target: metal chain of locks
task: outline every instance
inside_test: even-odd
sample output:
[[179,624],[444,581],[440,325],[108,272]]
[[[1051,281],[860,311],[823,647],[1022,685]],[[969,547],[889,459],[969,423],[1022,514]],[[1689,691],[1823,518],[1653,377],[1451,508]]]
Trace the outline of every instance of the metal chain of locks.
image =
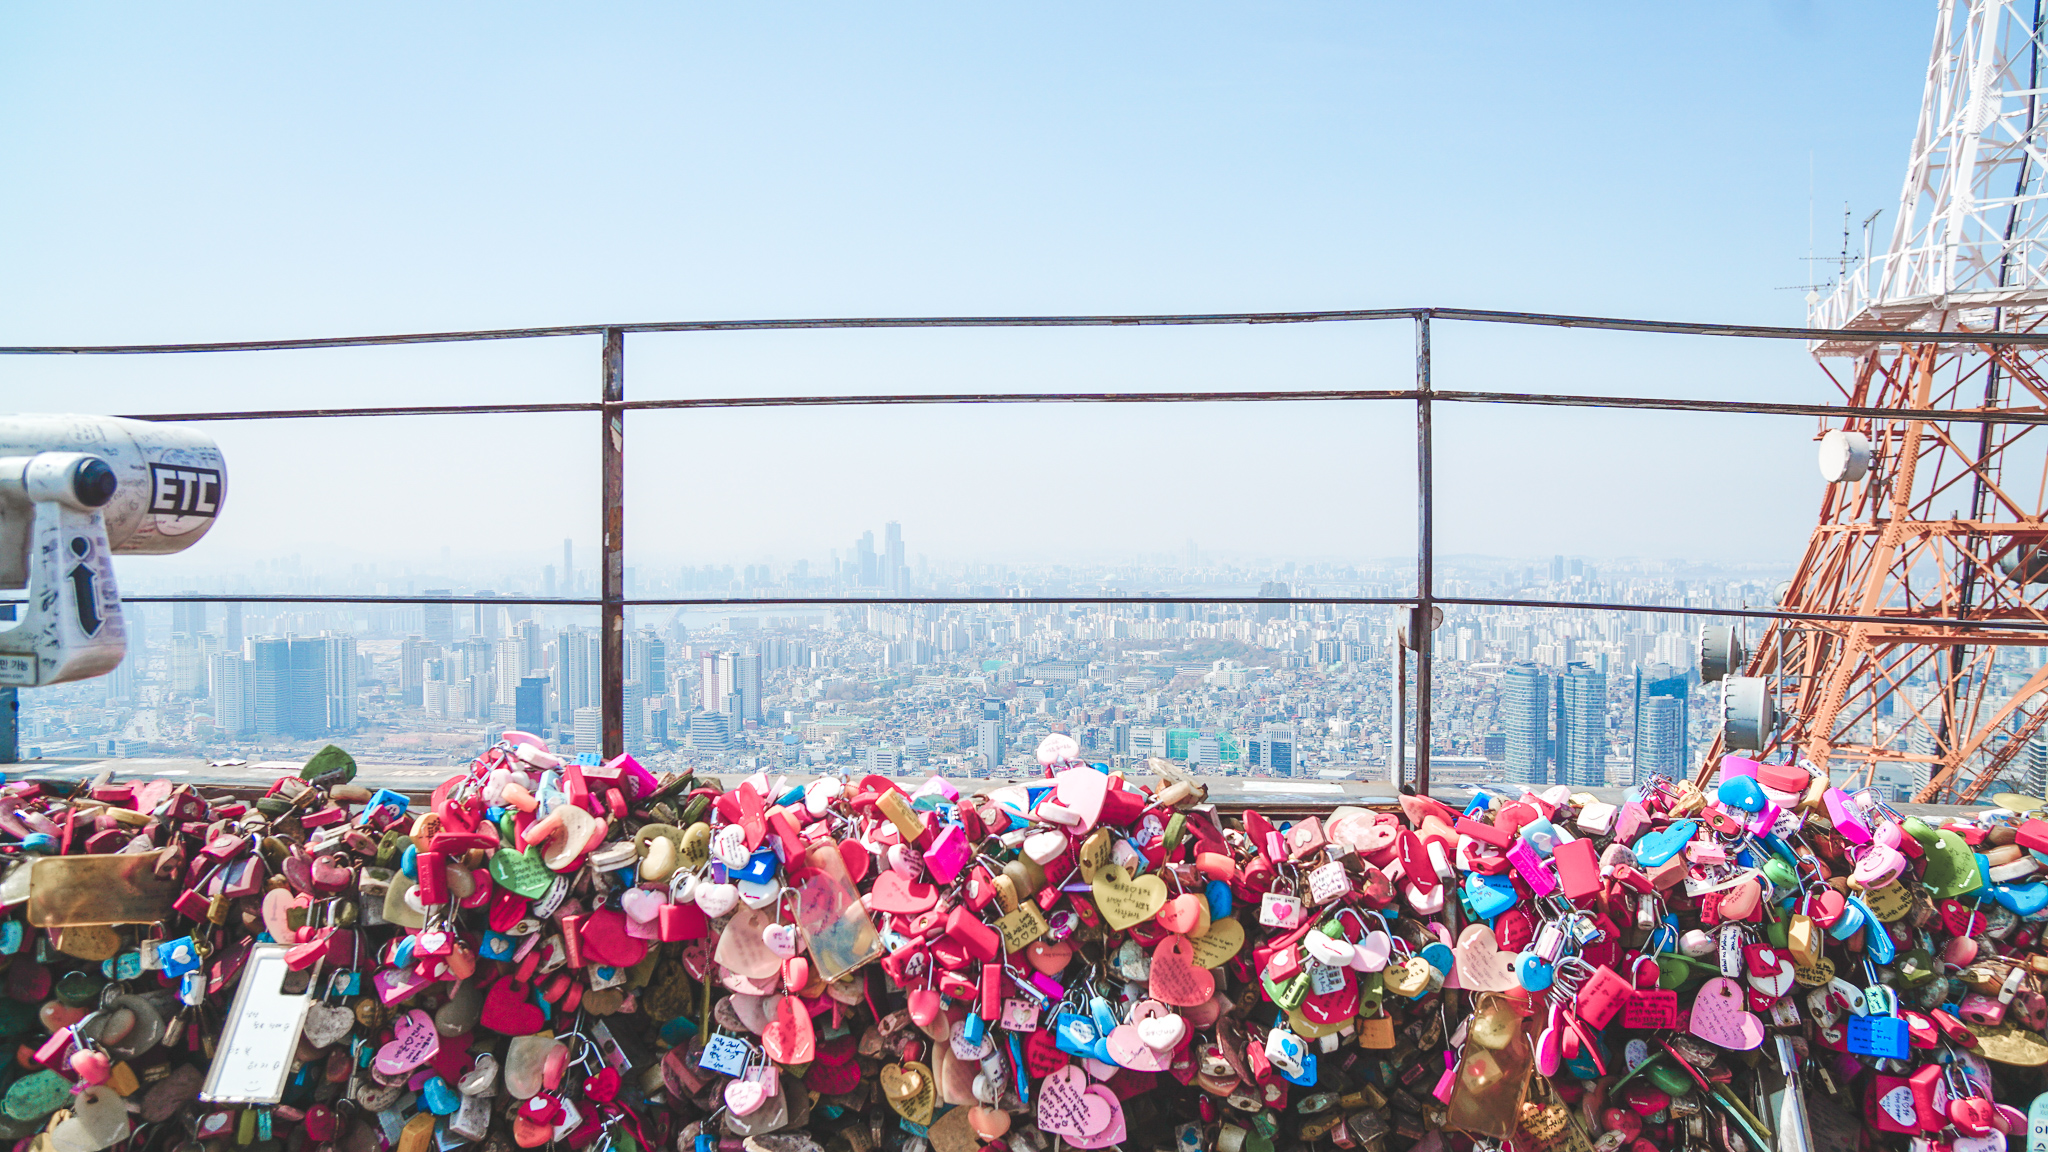
[[2007,807],[1941,823],[1906,817],[1798,767],[1725,758],[1715,792],[1659,783],[1614,806],[1556,789],[1475,798],[1464,811],[1409,795],[1396,812],[1348,806],[1290,822],[1221,814],[1163,761],[1149,784],[1085,763],[1059,734],[1039,749],[1045,778],[968,797],[940,777],[908,790],[891,779],[717,782],[556,757],[538,738],[511,732],[422,802],[353,785],[354,762],[332,747],[250,805],[156,780],[75,790],[19,782],[0,792],[3,1026],[19,1048],[0,1080],[0,1127],[20,1152],[384,1152],[566,1148],[613,1152],[1028,1152],[1125,1147],[1197,1152],[1651,1150],[1997,1152],[2029,1128],[2046,1139],[2048,819]]

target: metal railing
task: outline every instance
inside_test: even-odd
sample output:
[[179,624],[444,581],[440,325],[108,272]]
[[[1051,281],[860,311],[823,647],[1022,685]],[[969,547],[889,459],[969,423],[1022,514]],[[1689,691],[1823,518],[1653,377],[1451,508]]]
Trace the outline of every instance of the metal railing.
[[[1435,590],[1432,413],[1434,404],[1526,405],[1750,415],[1922,419],[1967,423],[2048,424],[2048,414],[1978,409],[1901,409],[1675,398],[1437,390],[1431,377],[1431,324],[1446,321],[1767,340],[1996,345],[2048,345],[2048,335],[1828,329],[1663,321],[1448,308],[1407,308],[1290,312],[1134,315],[803,319],[654,322],[343,337],[179,344],[0,346],[0,356],[162,355],[345,348],[599,336],[600,384],[596,401],[225,410],[128,414],[131,419],[158,421],[282,420],[454,414],[591,413],[599,415],[601,494],[600,593],[596,598],[263,594],[124,596],[134,603],[459,604],[593,606],[600,609],[602,744],[607,758],[623,750],[624,618],[627,608],[647,606],[746,607],[793,605],[1101,604],[1380,605],[1409,607],[1417,620],[1430,620],[1438,606],[1502,606],[1565,610],[1606,610],[1755,619],[1890,623],[1892,618],[1758,609],[1437,595]],[[1417,538],[1415,595],[1384,597],[1104,596],[944,597],[627,597],[624,590],[625,416],[632,411],[789,407],[1008,404],[1273,403],[1333,401],[1413,403],[1416,412]],[[1127,327],[1381,322],[1409,321],[1415,330],[1415,386],[1409,389],[895,394],[628,400],[625,395],[625,336],[636,334],[847,329]],[[1430,785],[1432,630],[1411,627],[1409,643],[1415,654],[1414,786],[1425,793]],[[1928,618],[1921,623],[2048,633],[2048,624]]]

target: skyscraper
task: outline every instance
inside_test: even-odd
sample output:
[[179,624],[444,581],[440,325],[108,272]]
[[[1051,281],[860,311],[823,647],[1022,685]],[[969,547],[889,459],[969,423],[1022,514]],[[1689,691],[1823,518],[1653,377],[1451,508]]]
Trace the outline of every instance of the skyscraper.
[[579,629],[570,629],[560,633],[557,640],[557,665],[556,672],[559,707],[564,718],[572,724],[579,709],[597,704],[600,695],[598,663],[596,659],[596,637]]
[[536,734],[543,729],[546,690],[549,682],[546,677],[527,676],[520,679],[516,688],[514,722],[518,730]]
[[424,641],[420,635],[407,635],[401,642],[399,662],[399,683],[402,705],[417,707],[423,705],[423,663],[428,658],[439,655],[439,647]]
[[1654,775],[1675,780],[1686,774],[1690,761],[1689,732],[1689,676],[1667,663],[1640,664],[1635,671],[1632,778],[1627,784],[1642,784]]
[[358,715],[358,670],[356,641],[350,634],[327,632],[317,640],[303,643],[317,644],[322,658],[321,688],[324,701],[325,733],[347,733],[356,730]]
[[1559,680],[1556,738],[1556,782],[1579,788],[1605,786],[1607,739],[1606,704],[1606,677],[1585,662],[1571,662]]
[[250,691],[249,663],[238,649],[214,653],[209,659],[209,689],[217,733],[231,737],[244,735],[252,731],[254,724],[253,700]]
[[[328,731],[328,697],[323,681],[327,671],[327,644],[322,639],[259,637],[250,642],[254,730],[257,735],[312,739]],[[354,691],[352,675],[348,690],[349,701],[353,703]]]
[[[446,649],[453,643],[453,606],[446,603],[427,603],[422,606],[423,632],[425,639]],[[426,589],[421,594],[428,597],[446,597],[452,595],[452,589]]]
[[[1291,596],[1290,586],[1286,582],[1276,581],[1267,581],[1262,584],[1257,595],[1262,598],[1287,598]],[[1260,606],[1257,617],[1262,621],[1290,618],[1293,608],[1289,605]]]
[[531,668],[525,649],[525,642],[515,636],[497,641],[495,645],[496,703],[514,707],[520,683]]
[[762,690],[761,657],[756,653],[749,652],[729,655],[733,683],[730,690],[738,695],[740,700],[739,720],[759,722],[762,718]]
[[1003,702],[996,699],[984,699],[981,706],[981,717],[977,724],[977,751],[983,759],[985,765],[991,772],[1000,770],[1006,750],[1005,742]]
[[856,543],[857,571],[858,584],[863,587],[876,587],[880,585],[879,573],[880,561],[874,549],[874,535],[871,530],[864,533]]
[[242,623],[242,603],[232,602],[223,605],[223,620],[220,632],[224,649],[240,654],[242,650],[244,638]]
[[566,537],[562,543],[562,582],[565,595],[574,596],[577,590],[577,583],[573,558],[573,541]]
[[1509,783],[1540,787],[1549,783],[1550,740],[1549,678],[1541,666],[1521,660],[1509,666],[1502,680],[1500,715],[1505,738],[1507,779]]
[[645,751],[645,703],[646,695],[643,683],[636,679],[627,679],[622,684],[622,741],[627,752],[641,753]]
[[705,652],[699,655],[699,675],[698,698],[700,707],[706,712],[720,712],[724,710],[725,697],[730,690],[729,679],[729,654]]
[[906,566],[900,522],[891,521],[885,524],[885,543],[882,561],[882,585],[895,595],[903,595],[906,590],[908,571]]
[[[195,636],[200,633],[206,631],[207,605],[203,602],[177,602],[172,605],[172,634],[182,633]],[[201,594],[196,590],[184,590],[177,594],[183,596],[197,596]]]

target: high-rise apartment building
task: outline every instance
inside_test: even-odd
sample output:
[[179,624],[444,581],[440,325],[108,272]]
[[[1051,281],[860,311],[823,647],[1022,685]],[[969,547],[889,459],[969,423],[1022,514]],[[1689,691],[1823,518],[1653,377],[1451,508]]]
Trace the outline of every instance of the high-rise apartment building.
[[1689,723],[1689,677],[1684,671],[1666,663],[1639,664],[1635,671],[1632,774],[1629,785],[1646,783],[1652,776],[1675,780],[1687,775],[1690,765]]
[[751,652],[733,654],[729,655],[732,678],[731,692],[739,696],[738,720],[758,722],[762,719],[763,684],[760,655]]
[[598,705],[601,694],[598,639],[595,635],[579,629],[571,629],[559,633],[557,641],[557,666],[555,674],[561,714],[572,721],[578,709]]
[[496,703],[516,707],[516,696],[521,682],[533,667],[527,654],[525,641],[517,637],[510,637],[496,641],[494,666],[497,696]]
[[891,520],[885,526],[885,542],[882,560],[882,585],[895,595],[903,595],[907,591],[908,575],[900,523]]
[[698,698],[699,707],[708,712],[723,712],[725,698],[730,690],[729,654],[706,652],[698,656],[699,671]]
[[977,724],[977,740],[976,749],[987,769],[993,772],[1001,768],[1006,750],[1003,704],[1001,700],[986,699],[982,701],[980,718]]
[[244,639],[242,621],[242,604],[238,602],[223,604],[223,620],[219,632],[224,650],[239,653],[243,650]]
[[[170,667],[170,689],[175,694],[198,698],[207,695],[208,681],[207,661],[211,654],[220,650],[218,638],[210,633],[175,632],[172,636]],[[187,605],[173,605],[180,608]]]
[[[182,633],[195,636],[207,630],[207,605],[203,602],[177,602],[172,604],[172,634]],[[177,594],[183,596],[197,596],[201,594],[196,590],[184,590]]]
[[347,733],[356,730],[359,715],[357,643],[351,634],[327,632],[318,638],[323,664],[321,684],[327,733]]
[[399,684],[402,704],[417,707],[423,705],[424,662],[441,656],[441,647],[424,640],[420,635],[413,634],[401,641],[399,663]]
[[[1278,581],[1267,581],[1262,584],[1257,595],[1261,598],[1287,598],[1292,595],[1289,583]],[[1261,606],[1258,610],[1258,619],[1262,621],[1289,619],[1292,614],[1292,607],[1288,605]]]
[[520,678],[516,691],[513,722],[520,731],[538,733],[543,729],[545,721],[545,701],[549,680],[543,676],[529,676]]
[[1579,788],[1605,786],[1607,743],[1606,696],[1606,677],[1584,661],[1568,663],[1558,680],[1556,738],[1556,782]]
[[602,752],[602,712],[600,708],[586,706],[576,710],[574,714],[574,744],[577,754]]
[[257,735],[312,739],[328,731],[327,695],[323,681],[327,671],[326,644],[317,638],[258,637],[250,642],[251,684],[253,691],[254,731]]
[[[422,632],[427,641],[446,649],[454,642],[453,617],[453,605],[446,603],[427,603],[422,606]],[[446,597],[452,595],[452,589],[426,589],[421,594],[427,597]]]
[[213,653],[208,660],[208,684],[216,730],[221,736],[238,737],[254,730],[254,703],[251,691],[250,665],[238,649]]
[[1505,742],[1506,777],[1508,782],[1528,786],[1541,786],[1549,784],[1550,738],[1549,677],[1541,666],[1521,660],[1508,667],[1502,680],[1500,714]]
[[643,683],[636,679],[627,679],[622,684],[622,739],[626,752],[644,753],[646,749],[645,738],[645,703],[646,695]]

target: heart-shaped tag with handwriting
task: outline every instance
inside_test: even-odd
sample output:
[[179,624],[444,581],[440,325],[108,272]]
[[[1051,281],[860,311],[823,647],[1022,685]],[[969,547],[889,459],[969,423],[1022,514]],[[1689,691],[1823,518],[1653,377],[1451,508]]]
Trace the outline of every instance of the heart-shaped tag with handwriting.
[[1033,1078],[1041,1078],[1058,1069],[1066,1066],[1070,1061],[1069,1055],[1060,1049],[1052,1033],[1041,1028],[1026,1035],[1024,1043],[1024,1065]]
[[1110,1128],[1121,1105],[1112,1092],[1091,1083],[1085,1072],[1072,1066],[1057,1070],[1046,1076],[1040,1087],[1037,1114],[1038,1125],[1042,1131],[1065,1137],[1073,1141],[1090,1140]]
[[769,1057],[780,1065],[795,1065],[808,1063],[816,1057],[816,1041],[810,1013],[798,996],[787,995],[780,998],[773,1021],[767,1024],[761,1033],[763,1047]]
[[1692,1034],[1731,1051],[1749,1051],[1760,1047],[1765,1037],[1765,1028],[1760,1018],[1747,1010],[1747,996],[1735,981],[1726,977],[1716,977],[1704,984],[1693,1002],[1689,1027]]
[[879,1078],[885,1100],[904,1119],[919,1125],[928,1125],[936,1102],[936,1086],[930,1069],[922,1062],[910,1061],[881,1068]]
[[1095,902],[1106,920],[1117,930],[1124,930],[1153,918],[1165,904],[1168,894],[1164,881],[1154,874],[1131,879],[1122,867],[1112,864],[1099,868],[1092,886]]
[[1459,987],[1469,990],[1504,992],[1521,986],[1515,967],[1519,954],[1499,951],[1494,931],[1484,924],[1471,924],[1464,929],[1454,950],[1455,960],[1452,974]]
[[529,899],[534,899],[546,893],[553,884],[555,877],[542,860],[540,852],[532,848],[520,853],[508,849],[500,849],[491,856],[488,870],[492,881],[499,886]]
[[394,1039],[379,1049],[374,1062],[377,1071],[387,1076],[397,1076],[411,1071],[434,1057],[440,1051],[439,1034],[431,1017],[424,1010],[414,1009],[403,1014],[393,1023]]
[[1245,941],[1245,931],[1242,923],[1236,919],[1227,918],[1213,921],[1202,935],[1190,937],[1194,961],[1198,966],[1207,969],[1219,968],[1237,955]]
[[1168,935],[1158,946],[1151,958],[1150,987],[1153,996],[1167,1004],[1183,1007],[1192,1007],[1206,1003],[1215,993],[1216,982],[1213,972],[1196,964],[1194,947],[1185,936]]

